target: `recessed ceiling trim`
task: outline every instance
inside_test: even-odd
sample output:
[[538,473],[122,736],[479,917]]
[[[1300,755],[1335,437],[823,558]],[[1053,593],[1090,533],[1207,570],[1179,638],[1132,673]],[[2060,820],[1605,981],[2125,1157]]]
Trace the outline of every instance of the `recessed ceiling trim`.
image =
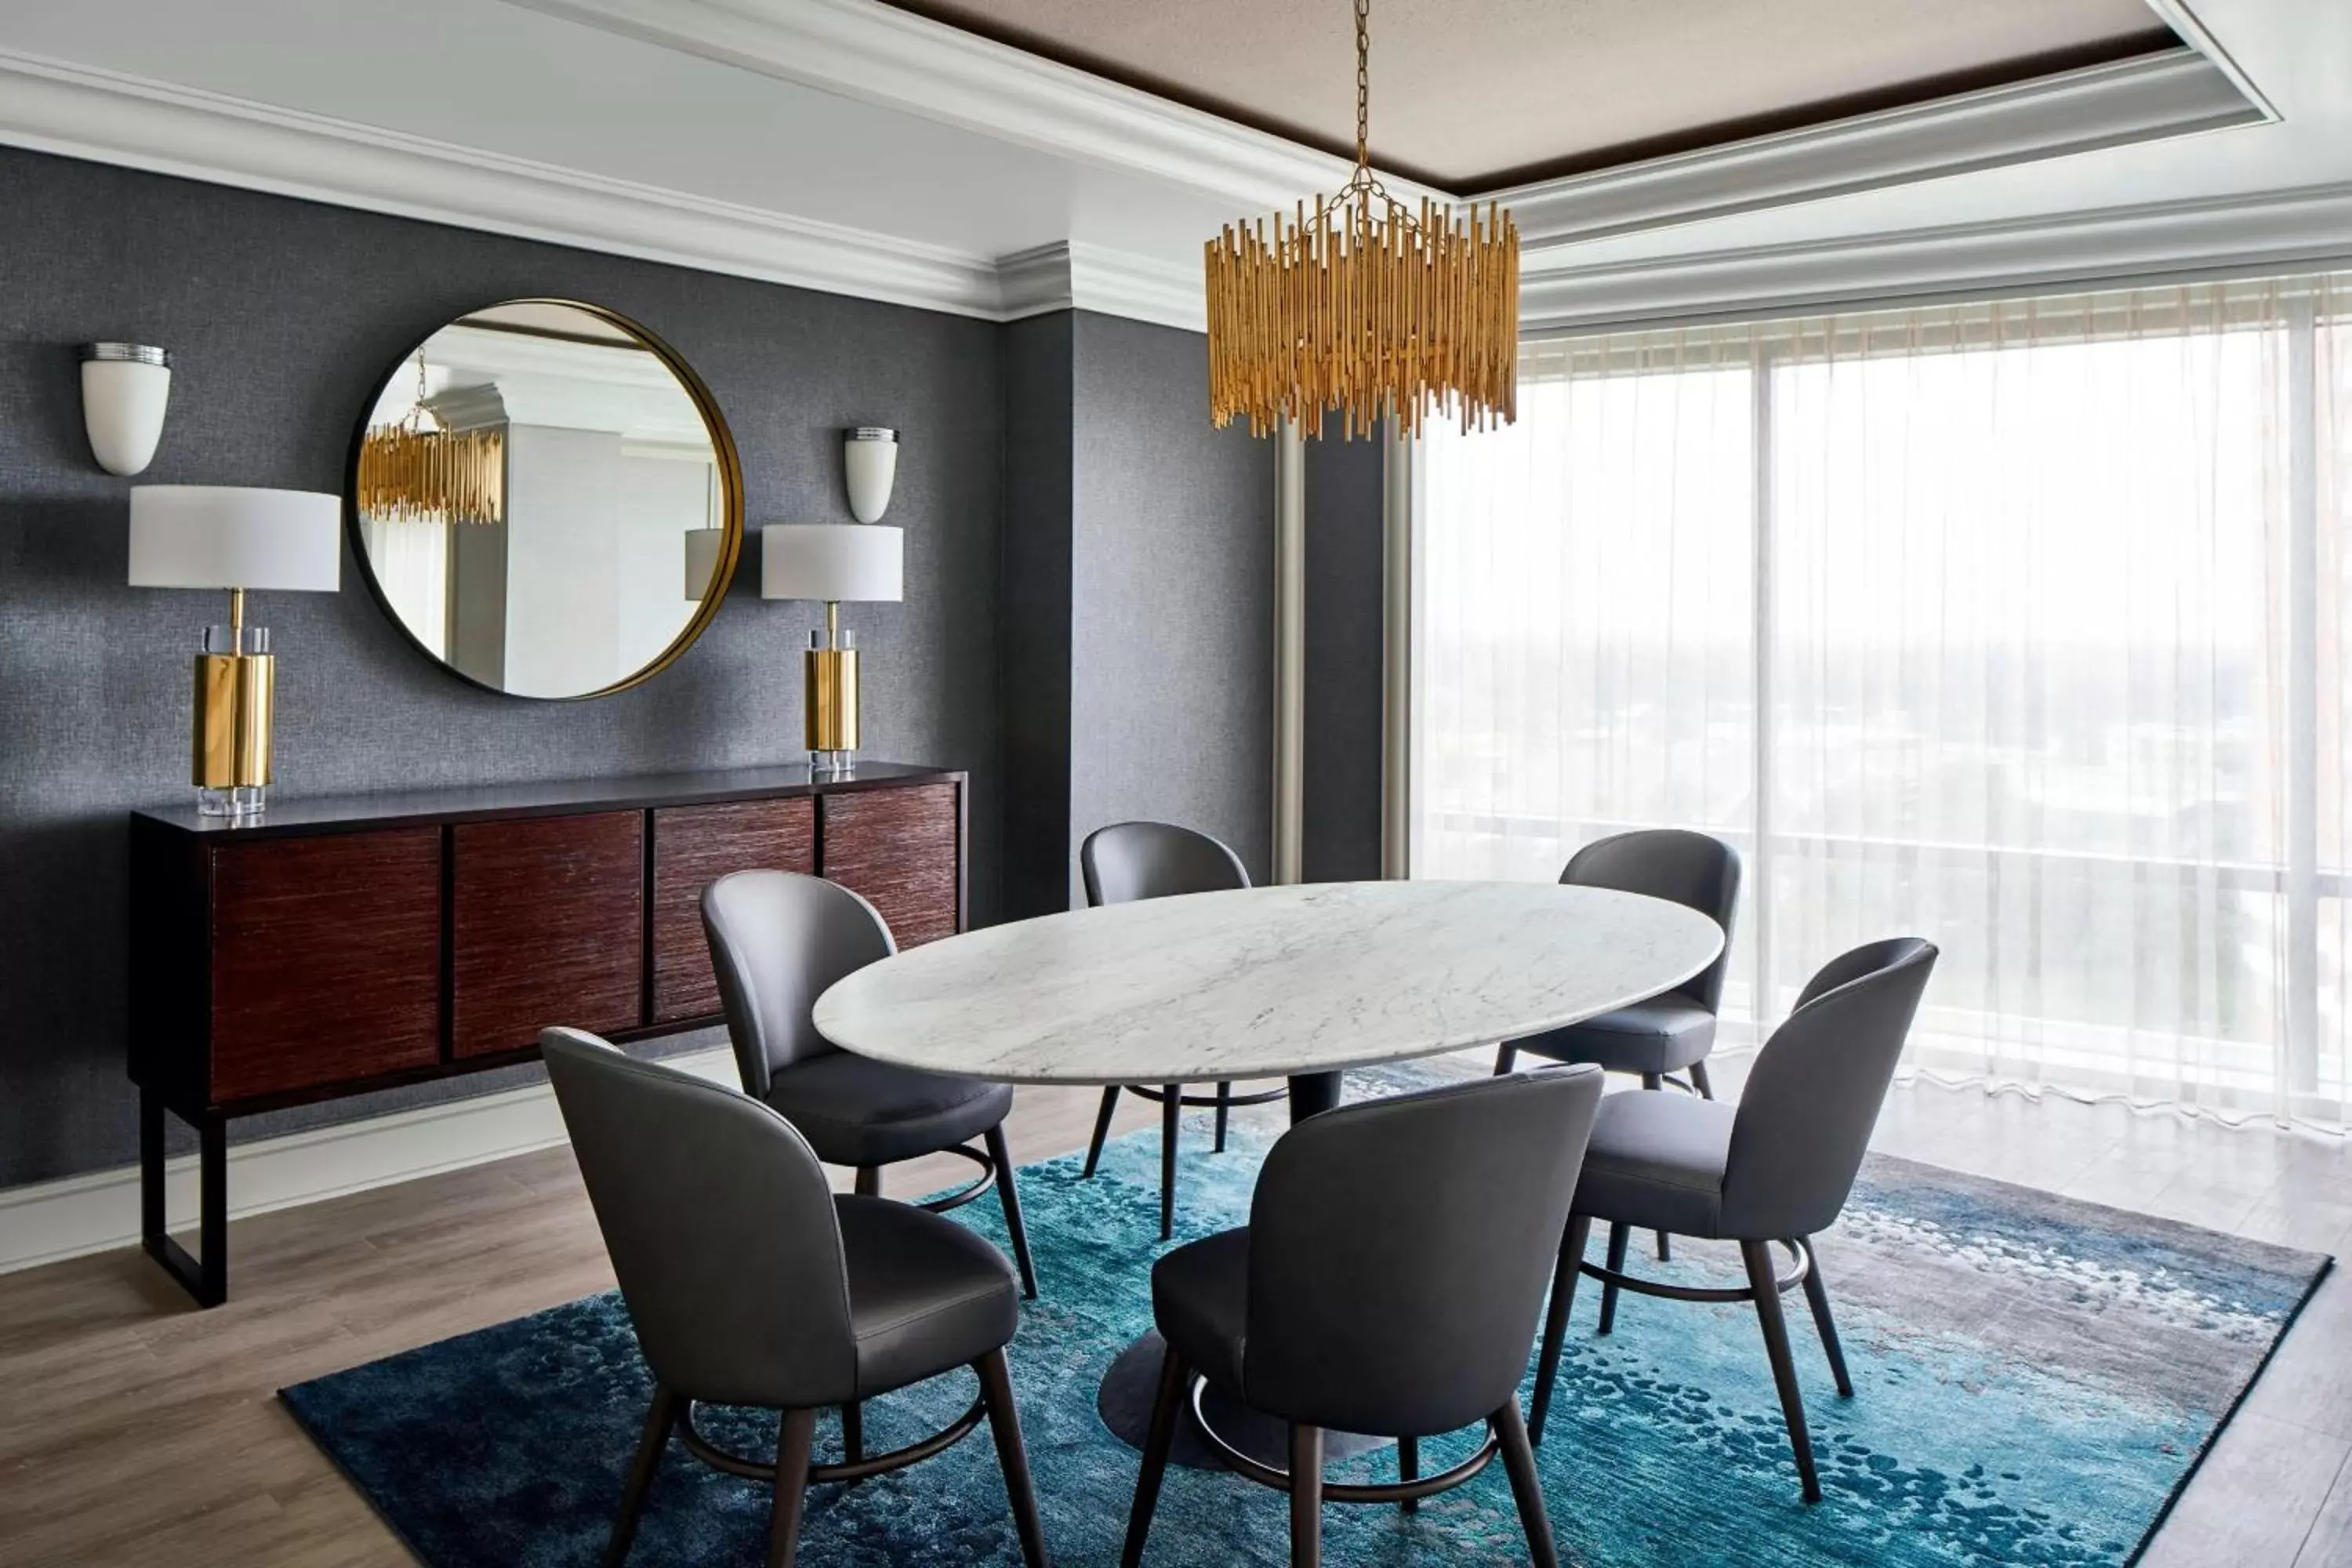
[[1582,241],[2134,142],[2268,121],[2268,106],[2247,100],[2231,74],[2194,49],[2183,47],[1613,169],[1532,184],[1494,193],[1518,223],[1530,270],[1541,268],[1540,254]]
[[2243,196],[2151,204],[2082,213],[1573,268],[1522,279],[1522,333],[1554,333],[1775,317],[1819,310],[2117,283],[2221,271],[2239,274],[2352,262],[2352,184],[2336,184]]
[[[1287,207],[1303,196],[1339,186],[1349,171],[1349,161],[874,0],[510,0],[529,9],[1101,166],[1148,174],[1232,201],[1243,211]],[[1388,174],[1402,200],[1451,199],[1448,193]]]
[[1199,331],[1206,331],[1203,276],[1199,267],[1175,265],[1082,242],[1057,242],[999,258],[1003,319],[1013,320],[1064,309],[1078,309]]
[[0,143],[229,185],[895,303],[993,319],[1000,313],[1001,285],[992,258],[619,180],[144,79],[0,50]]

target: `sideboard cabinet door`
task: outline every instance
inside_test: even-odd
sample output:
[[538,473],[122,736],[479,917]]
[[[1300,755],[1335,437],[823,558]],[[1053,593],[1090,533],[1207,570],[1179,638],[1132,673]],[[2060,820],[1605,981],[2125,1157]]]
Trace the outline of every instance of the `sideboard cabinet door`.
[[701,894],[711,881],[738,870],[763,868],[809,873],[814,872],[814,802],[804,796],[661,808],[653,813],[654,854],[652,934],[653,1023],[661,1024],[719,1014],[720,1002],[700,913]]
[[866,897],[883,916],[902,951],[956,933],[961,925],[961,791],[957,784],[942,783],[899,788],[847,791],[821,795],[820,863],[823,875]]
[[630,810],[464,824],[452,828],[452,1049],[458,1058],[515,1051],[535,1047],[540,1030],[559,1024],[602,1033],[635,1028],[644,1023],[644,813]]
[[439,1059],[442,835],[437,827],[420,827],[224,844],[210,852],[210,917],[213,960],[210,1077],[206,1098],[216,1104],[314,1089],[436,1065]]

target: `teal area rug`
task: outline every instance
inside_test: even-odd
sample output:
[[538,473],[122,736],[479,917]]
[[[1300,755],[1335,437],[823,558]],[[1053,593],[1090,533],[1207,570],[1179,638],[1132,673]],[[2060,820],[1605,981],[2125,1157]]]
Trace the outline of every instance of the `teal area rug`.
[[[1802,1506],[1752,1309],[1626,1297],[1610,1340],[1591,1336],[1600,1291],[1585,1282],[1539,1468],[1564,1561],[1594,1568],[1781,1565],[2118,1565],[2131,1563],[2326,1268],[2328,1259],[1886,1157],[1873,1157],[1842,1225],[1819,1244],[1858,1392],[1839,1400],[1800,1303],[1790,1320],[1827,1499]],[[431,1568],[548,1568],[599,1562],[650,1390],[624,1310],[604,1295],[286,1389],[287,1405],[402,1537]],[[1116,1563],[1138,1458],[1100,1424],[1095,1399],[1104,1370],[1150,1322],[1147,1267],[1156,1252],[1158,1136],[1148,1132],[1112,1142],[1097,1179],[1080,1182],[1076,1156],[1024,1168],[1020,1179],[1045,1299],[1027,1305],[1011,1359],[1050,1549],[1062,1568]],[[978,1433],[941,1457],[887,1478],[814,1492],[801,1562],[815,1568],[1020,1563],[992,1446]],[[1408,1517],[1392,1508],[1327,1507],[1326,1561],[1357,1567],[1524,1563],[1525,1546],[1500,1466]],[[1285,1500],[1229,1473],[1171,1468],[1146,1562],[1157,1568],[1223,1568],[1286,1561]],[[672,1443],[630,1563],[705,1568],[761,1561],[768,1490],[706,1469]],[[1265,1137],[1243,1129],[1222,1157],[1187,1128],[1179,1241],[1243,1222]],[[952,1419],[975,1394],[961,1373],[868,1405],[868,1451],[897,1446]],[[710,1434],[743,1452],[772,1452],[773,1417],[713,1411]],[[1691,1243],[1663,1273],[1694,1282],[1738,1279],[1730,1249]],[[1392,1450],[1333,1466],[1331,1479],[1391,1479]],[[1475,1447],[1472,1430],[1423,1446],[1431,1470]],[[957,1214],[1003,1241],[996,1206],[985,1198]],[[1401,1071],[1351,1077],[1356,1096],[1416,1081]]]

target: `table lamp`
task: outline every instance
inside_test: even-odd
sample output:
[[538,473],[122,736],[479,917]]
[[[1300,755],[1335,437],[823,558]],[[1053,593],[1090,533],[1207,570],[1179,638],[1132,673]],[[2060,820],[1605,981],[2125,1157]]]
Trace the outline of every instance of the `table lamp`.
[[341,500],[334,494],[251,488],[167,485],[131,488],[129,581],[132,586],[228,590],[229,623],[208,627],[194,663],[193,782],[199,793],[200,813],[237,818],[262,811],[269,784],[274,668],[267,628],[245,625],[245,595],[247,590],[336,591],[340,581]]
[[813,773],[839,773],[852,768],[859,743],[858,666],[853,634],[839,627],[841,602],[899,602],[903,595],[903,531],[898,527],[867,524],[778,523],[762,527],[762,598],[815,601],[826,605],[825,627],[814,633],[805,658],[804,728]]

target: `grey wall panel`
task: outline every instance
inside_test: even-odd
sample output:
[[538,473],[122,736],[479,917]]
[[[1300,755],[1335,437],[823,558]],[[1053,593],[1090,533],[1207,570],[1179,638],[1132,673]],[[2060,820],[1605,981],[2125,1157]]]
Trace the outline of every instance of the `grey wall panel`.
[[1271,837],[1272,447],[1237,426],[1218,432],[1208,424],[1204,340],[1197,333],[1078,311],[1074,317],[1075,492],[1071,642],[1070,897],[1079,899],[1074,848],[1090,829],[1111,821],[1145,816],[1196,826],[1228,841],[1259,879],[1268,873]]
[[[214,598],[126,587],[125,482],[99,471],[85,447],[73,344],[100,337],[160,342],[176,356],[170,416],[149,480],[341,489],[351,435],[378,379],[414,342],[462,310],[509,296],[578,297],[626,312],[674,344],[711,386],[741,448],[749,521],[846,519],[837,429],[864,422],[898,426],[904,442],[889,521],[907,529],[907,602],[845,609],[864,647],[868,753],[973,770],[973,906],[983,920],[1000,907],[997,608],[1003,428],[998,326],[8,150],[0,158],[0,985],[9,1026],[0,1054],[0,1184],[121,1163],[133,1154],[133,1102],[123,1070],[126,810],[185,797],[188,658]],[[348,558],[341,594],[257,595],[280,655],[277,763],[283,793],[588,775],[792,760],[801,749],[799,651],[819,611],[759,601],[754,548],[713,626],[673,669],[629,693],[584,703],[529,702],[469,689],[415,652],[378,610]],[[496,1086],[478,1079],[238,1124],[240,1137]]]
[[1003,728],[1004,843],[1003,913],[1015,920],[1067,909],[1066,862],[1071,828],[1073,314],[1061,311],[1009,323],[1003,330],[1005,443],[999,684]]
[[1324,438],[1307,442],[1307,644],[1303,868],[1307,880],[1372,879],[1381,875],[1381,676],[1383,584],[1381,440],[1378,437],[1344,442],[1336,420]]

